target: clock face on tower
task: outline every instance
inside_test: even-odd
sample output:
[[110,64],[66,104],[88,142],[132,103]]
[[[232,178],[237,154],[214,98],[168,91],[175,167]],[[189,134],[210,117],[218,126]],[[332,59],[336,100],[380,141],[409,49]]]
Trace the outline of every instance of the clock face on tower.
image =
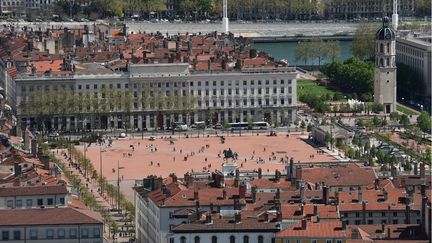
[[387,33],[385,37],[387,39],[391,39],[391,34],[389,33]]

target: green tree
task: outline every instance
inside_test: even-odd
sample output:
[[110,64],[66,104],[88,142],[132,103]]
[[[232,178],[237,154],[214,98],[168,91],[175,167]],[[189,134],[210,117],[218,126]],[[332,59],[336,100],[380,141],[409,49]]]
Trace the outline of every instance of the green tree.
[[351,50],[354,56],[360,59],[364,60],[373,57],[375,52],[375,33],[377,29],[376,26],[369,24],[364,23],[359,26],[355,32],[351,48]]
[[350,58],[343,62],[344,63],[338,61],[326,64],[321,67],[321,72],[325,74],[329,79],[346,93],[352,93],[357,96],[366,97],[371,97],[371,95],[363,95],[366,94],[371,94],[373,89],[374,73],[373,63],[363,61],[357,58]]
[[431,130],[431,117],[429,113],[425,111],[423,111],[417,118],[417,122],[418,126],[422,131],[424,133],[430,132]]
[[330,57],[332,60],[333,63],[337,57],[338,58],[340,56],[341,50],[340,42],[336,40],[337,41],[327,41],[326,44],[326,56]]
[[298,61],[303,61],[304,63],[304,65],[306,65],[308,60],[311,58],[311,52],[314,51],[310,49],[310,44],[306,42],[302,41],[303,42],[299,42],[295,50],[295,60]]
[[398,112],[394,111],[395,112],[391,112],[390,115],[390,120],[395,121],[393,122],[398,122],[400,119],[400,114]]
[[328,56],[328,53],[327,42],[325,42],[319,37],[313,37],[309,43],[308,43],[310,47],[307,49],[311,51],[310,56],[311,56],[319,61],[318,62],[319,66],[321,66],[321,62],[324,58]]
[[402,114],[400,117],[399,122],[399,124],[403,125],[405,127],[409,125],[410,123],[410,121],[407,115],[406,114]]

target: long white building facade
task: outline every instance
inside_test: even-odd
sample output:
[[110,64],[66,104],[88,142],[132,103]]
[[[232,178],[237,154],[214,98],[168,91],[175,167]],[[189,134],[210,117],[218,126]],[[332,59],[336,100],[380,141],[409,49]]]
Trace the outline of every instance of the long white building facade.
[[[16,108],[22,127],[27,126],[37,130],[38,120],[43,119],[43,128],[47,130],[62,130],[73,131],[99,129],[122,129],[126,128],[137,129],[167,128],[174,122],[183,122],[190,124],[199,121],[210,123],[237,122],[250,120],[257,121],[266,121],[273,125],[284,124],[294,121],[296,114],[297,99],[296,94],[296,82],[298,75],[295,68],[289,67],[246,69],[239,71],[213,72],[190,72],[188,63],[170,63],[166,64],[130,64],[127,72],[110,72],[76,73],[72,75],[54,75],[34,76],[30,74],[20,75],[14,79],[16,90]],[[102,91],[108,88],[128,93],[130,100],[123,102],[120,109],[109,108],[102,111],[90,104],[74,112],[64,112],[58,111],[47,118],[34,113],[30,114],[23,107],[27,104],[31,104],[31,94],[35,91],[53,91],[69,90],[80,96],[90,96],[100,101],[106,99]],[[162,108],[154,104],[159,99],[165,99],[165,103],[169,97],[173,98],[171,102],[171,108]],[[178,103],[188,104],[177,107]]]

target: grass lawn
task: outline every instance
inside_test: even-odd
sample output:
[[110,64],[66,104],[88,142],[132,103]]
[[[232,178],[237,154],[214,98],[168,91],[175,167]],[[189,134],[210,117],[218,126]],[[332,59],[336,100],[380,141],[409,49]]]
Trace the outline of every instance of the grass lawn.
[[297,80],[297,97],[299,97],[305,94],[315,94],[321,96],[321,95],[325,95],[328,93],[332,94],[332,95],[336,93],[337,92],[330,89],[327,87],[319,85],[314,81],[310,80]]
[[412,109],[401,104],[397,104],[397,111],[401,112],[407,115],[416,115],[420,114],[419,112]]

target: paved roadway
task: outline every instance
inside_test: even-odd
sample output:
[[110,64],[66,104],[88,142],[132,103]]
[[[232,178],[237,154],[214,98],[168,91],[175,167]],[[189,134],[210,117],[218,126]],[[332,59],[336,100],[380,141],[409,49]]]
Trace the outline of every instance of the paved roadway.
[[[247,37],[270,36],[285,36],[308,35],[331,35],[337,33],[353,33],[356,29],[359,23],[347,23],[349,22],[334,23],[330,22],[326,23],[318,23],[310,22],[306,23],[296,22],[270,23],[244,23],[230,22],[230,31],[236,35],[241,35]],[[196,33],[201,32],[206,33],[216,31],[222,31],[222,25],[219,23],[153,23],[146,21],[135,22],[133,21],[126,22],[128,27],[128,31],[136,33],[140,31],[149,33],[159,31],[163,33],[177,34],[178,33]],[[98,21],[94,22],[11,22],[0,22],[0,25],[5,25],[12,24],[13,26],[21,28],[25,26],[37,30],[40,28],[43,32],[48,28],[55,28],[57,29],[67,27],[72,29],[75,28],[79,28],[85,25],[92,25],[95,23],[103,23],[106,21]]]

